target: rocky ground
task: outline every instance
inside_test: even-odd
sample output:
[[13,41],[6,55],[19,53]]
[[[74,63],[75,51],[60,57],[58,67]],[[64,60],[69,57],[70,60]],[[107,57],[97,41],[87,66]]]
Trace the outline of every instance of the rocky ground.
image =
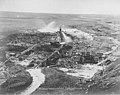
[[[61,49],[61,47],[60,40],[61,42],[60,36],[58,32],[54,33],[42,33],[40,32],[36,29],[22,29],[20,33],[14,33],[10,34],[6,37],[0,41],[1,44],[3,45],[1,53],[2,54],[0,66],[0,87],[1,85],[0,92],[1,94],[12,93],[18,93],[22,91],[28,87],[32,82],[32,77],[28,71],[26,71],[32,68],[33,68],[39,64],[39,68],[42,68],[42,73],[46,75],[45,78],[45,82],[38,88],[43,90],[36,90],[38,91],[32,94],[36,94],[41,93],[44,95],[47,93],[52,95],[55,94],[61,94],[65,95],[69,93],[75,94],[77,95],[78,93],[85,94],[119,94],[120,88],[120,68],[119,61],[120,63],[119,45],[119,35],[118,33],[116,37],[116,31],[119,32],[119,29],[115,31],[114,27],[110,27],[108,24],[112,25],[112,20],[108,22],[108,19],[102,19],[101,23],[98,21],[94,20],[87,22],[89,21],[82,21],[84,22],[78,24],[79,21],[76,21],[76,24],[72,25],[68,25],[65,27],[81,30],[87,33],[93,34],[94,39],[93,40],[89,40],[84,38],[80,38],[72,35],[73,42],[65,44]],[[74,74],[88,64],[91,66],[93,66],[97,64],[106,59],[108,59],[100,65],[104,69],[99,70],[90,78],[86,78],[82,76],[73,76],[69,74]],[[104,53],[108,53],[113,50],[117,45],[118,47],[114,53],[111,53],[103,57]],[[58,91],[49,90],[47,90],[51,88],[55,89],[56,88],[63,89]],[[74,91],[69,90],[74,88]],[[91,67],[90,67],[86,69],[91,69]],[[67,23],[64,22],[65,26]],[[52,56],[50,54],[54,53]],[[118,42],[116,42],[116,38],[117,40]],[[66,72],[65,68],[67,68]],[[56,52],[54,51],[59,50]],[[107,21],[106,23],[104,22]],[[109,39],[112,38],[114,39]]]
[[[56,53],[46,61],[45,62],[43,66],[41,63],[40,67],[47,66],[53,66],[49,68],[44,67],[43,72],[46,76],[46,80],[44,84],[41,85],[42,88],[77,88],[81,89],[82,94],[83,93],[90,93],[95,92],[97,87],[97,91],[101,91],[106,89],[110,89],[114,86],[116,86],[116,81],[118,81],[114,78],[119,78],[119,66],[118,68],[119,59],[114,62],[108,62],[107,70],[106,68],[105,71],[96,72],[98,73],[91,78],[93,79],[85,79],[81,77],[76,77],[68,75],[63,71],[61,71],[57,68],[68,68],[81,69],[81,66],[87,64],[95,64],[104,59],[101,59],[101,57],[104,52],[110,51],[113,49],[110,47],[114,46],[114,43],[110,42],[111,43],[108,43],[109,41],[103,44],[97,39],[98,41],[94,40],[92,41],[84,40],[82,41],[78,38],[74,37],[73,42],[65,45],[59,52],[60,54]],[[17,34],[13,34],[9,35],[6,39],[7,44],[6,55],[6,61],[10,56],[11,58],[9,61],[5,62],[5,73],[4,73],[6,76],[7,80],[5,83],[1,84],[2,88],[8,92],[12,92],[17,91],[17,86],[20,90],[19,86],[23,85],[28,84],[28,83],[21,81],[19,77],[24,77],[28,78],[27,80],[30,84],[29,80],[28,80],[30,76],[25,70],[26,69],[31,68],[38,64],[42,62],[53,52],[57,49],[60,48],[60,42],[59,44],[60,39],[57,33],[53,34],[41,33],[36,34],[22,33],[23,34],[19,33]],[[28,48],[35,44],[37,44],[37,47],[35,47],[21,56],[17,56],[19,55]],[[19,63],[24,61],[25,60],[31,60],[29,66],[23,65],[23,66]],[[14,77],[17,77],[17,83],[14,83]],[[103,45],[99,46],[100,42]],[[108,44],[110,46],[105,46]],[[103,40],[105,39],[100,38]]]

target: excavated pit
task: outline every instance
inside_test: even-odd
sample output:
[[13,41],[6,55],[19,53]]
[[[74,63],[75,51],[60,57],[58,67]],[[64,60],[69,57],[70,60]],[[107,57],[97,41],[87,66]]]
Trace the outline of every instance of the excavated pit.
[[[80,37],[80,38],[75,36],[77,35],[72,35],[72,32],[69,33],[65,32],[61,32],[64,33],[64,39],[61,40],[60,33],[58,32],[49,33],[51,32],[44,32],[47,30],[42,29],[42,32],[35,31],[37,32],[35,33],[19,33],[11,34],[6,38],[5,39],[7,43],[6,46],[7,48],[5,52],[6,54],[6,60],[10,60],[5,63],[5,64],[9,72],[9,68],[14,67],[15,67],[12,71],[16,74],[16,70],[20,67],[15,68],[19,65],[23,68],[28,70],[32,68],[32,70],[30,70],[30,74],[34,74],[32,72],[36,66],[40,68],[40,75],[41,74],[45,74],[45,78],[44,76],[43,79],[47,78],[47,80],[44,80],[44,83],[40,84],[41,89],[42,88],[53,88],[51,87],[58,88],[56,87],[63,88],[73,88],[71,87],[77,88],[81,88],[85,92],[91,89],[92,88],[96,87],[100,88],[102,83],[100,82],[106,77],[111,77],[111,74],[116,73],[116,71],[112,71],[112,73],[107,75],[107,74],[102,72],[107,72],[106,68],[108,68],[109,67],[98,64],[100,62],[105,60],[107,56],[103,57],[103,55],[109,53],[113,50],[116,45],[115,43],[107,43],[103,44],[103,40],[101,43],[101,39],[97,39],[100,37],[93,38],[89,35],[85,33],[85,34]],[[107,60],[103,63],[109,64],[113,63],[111,61],[111,60]],[[12,81],[11,74],[11,72],[8,77],[9,81]],[[87,36],[85,35],[89,36],[84,39],[83,40],[83,36]],[[113,66],[111,66],[108,71],[114,70],[110,68]],[[71,38],[70,38],[66,35],[71,35]],[[17,71],[17,74],[19,73],[20,75],[22,74]],[[23,75],[26,71],[22,72]],[[29,78],[32,75],[28,75]],[[12,74],[13,78],[14,74]],[[40,79],[36,79],[37,81]],[[23,71],[22,69],[20,72]],[[39,78],[39,75],[38,77],[35,78]]]
[[[59,35],[58,33],[40,33],[32,34],[24,33],[20,33],[18,34],[13,34],[8,36],[7,40],[8,42],[7,49],[6,53],[8,58],[12,56],[14,57],[11,60],[12,62],[22,65],[26,67],[27,66],[29,67],[34,66],[45,60],[45,59],[51,55],[51,53],[61,47]],[[42,64],[40,66],[44,67],[48,66],[59,67],[61,71],[62,69],[63,68],[68,69],[68,72],[66,72],[67,74],[72,76],[88,78],[92,78],[95,73],[100,70],[102,70],[102,68],[103,67],[95,65],[101,60],[102,60],[102,53],[95,53],[95,51],[88,51],[94,47],[89,47],[89,50],[87,50],[88,46],[89,46],[88,44],[89,42],[87,40],[83,42],[80,41],[80,39],[73,36],[73,41],[64,45],[59,51],[55,53],[48,59]],[[18,57],[19,58],[15,58],[16,56],[28,48],[37,43],[38,45],[23,55]],[[69,71],[73,72],[75,73],[70,73]],[[17,45],[19,44],[17,43],[23,43],[21,44]],[[13,36],[15,37],[10,37]],[[27,36],[27,41],[26,39]],[[32,42],[29,42],[30,41]],[[70,69],[72,70],[69,70]]]

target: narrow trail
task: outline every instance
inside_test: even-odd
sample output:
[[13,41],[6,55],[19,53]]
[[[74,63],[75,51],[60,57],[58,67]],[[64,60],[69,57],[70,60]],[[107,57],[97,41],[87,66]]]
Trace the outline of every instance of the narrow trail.
[[26,90],[22,92],[18,95],[29,95],[34,92],[38,87],[39,89],[39,86],[45,82],[45,76],[42,72],[42,69],[40,68],[38,69],[29,69],[27,70],[30,74],[33,79],[33,81],[31,85],[26,89],[24,89]]

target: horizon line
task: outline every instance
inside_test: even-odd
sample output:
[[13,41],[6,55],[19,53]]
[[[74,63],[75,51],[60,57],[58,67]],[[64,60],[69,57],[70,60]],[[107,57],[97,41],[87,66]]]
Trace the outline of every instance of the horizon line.
[[13,13],[11,12],[16,13],[30,13],[41,14],[39,13],[44,14],[59,14],[72,15],[104,15],[108,16],[106,15],[116,16],[120,16],[120,14],[105,14],[103,13],[104,14],[99,13],[101,14],[91,13],[82,13],[80,14],[78,13],[79,14],[75,13],[71,14],[73,13],[60,13],[48,12],[33,12],[25,11],[27,12],[23,11],[19,12],[21,11],[4,11],[0,10],[0,12],[9,12]]

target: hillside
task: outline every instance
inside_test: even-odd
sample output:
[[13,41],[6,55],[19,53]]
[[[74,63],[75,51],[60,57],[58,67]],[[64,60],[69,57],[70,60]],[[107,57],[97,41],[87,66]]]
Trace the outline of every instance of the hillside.
[[[38,94],[44,94],[42,95],[51,94],[49,95],[58,94],[63,95],[70,94],[74,95],[81,94],[120,94],[120,64],[119,66],[120,58],[120,27],[119,29],[120,23],[119,16],[101,15],[97,15],[75,14],[77,15],[69,14],[48,14],[40,13],[42,14],[32,13],[28,13],[6,12],[0,12],[0,72],[1,70],[0,77],[0,93],[5,94],[17,93],[18,94],[24,90],[28,90],[31,85],[36,77],[34,78],[34,73],[36,76],[40,76],[36,74],[46,75],[45,76],[41,76],[43,84],[37,85],[39,86],[38,90],[31,95]],[[38,73],[33,70],[41,71]]]

